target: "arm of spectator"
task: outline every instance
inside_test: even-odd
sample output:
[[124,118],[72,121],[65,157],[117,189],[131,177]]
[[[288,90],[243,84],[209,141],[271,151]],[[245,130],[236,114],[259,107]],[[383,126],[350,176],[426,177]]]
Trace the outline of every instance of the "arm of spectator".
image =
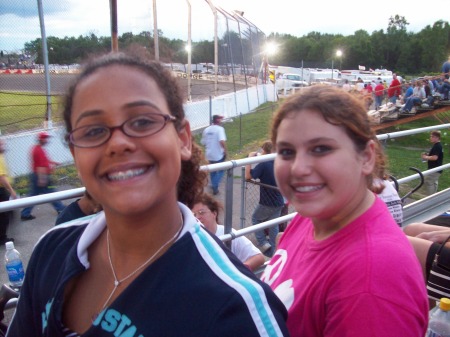
[[11,198],[16,199],[17,196],[15,191],[10,184],[6,176],[4,175],[0,175],[0,185],[6,188],[7,189],[11,196]]
[[416,255],[420,263],[424,277],[425,282],[428,278],[428,275],[426,273],[426,263],[429,250],[432,244],[432,242],[427,240],[421,239],[417,237],[407,236],[408,239],[413,248]]
[[422,159],[425,160],[430,161],[434,161],[438,160],[438,156],[436,155],[432,155],[430,156],[425,153],[423,154],[422,155]]
[[220,143],[224,151],[224,155],[226,158],[227,154],[227,149],[226,142],[225,140],[221,140]]
[[[248,180],[252,179],[251,172],[251,166],[250,164],[245,166],[245,179]],[[257,152],[253,152],[249,153],[248,157],[253,157],[257,155]]]
[[438,231],[424,232],[417,235],[416,237],[434,242],[441,243],[445,241],[450,235],[450,228],[448,229],[442,229]]
[[250,270],[254,272],[256,270],[265,263],[265,259],[263,255],[264,254],[257,254],[253,256],[244,261],[244,265],[246,265]]

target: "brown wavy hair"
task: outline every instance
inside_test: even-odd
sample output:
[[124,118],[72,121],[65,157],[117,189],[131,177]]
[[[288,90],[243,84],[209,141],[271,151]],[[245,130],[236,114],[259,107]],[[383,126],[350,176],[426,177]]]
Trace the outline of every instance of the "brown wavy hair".
[[[175,77],[159,62],[146,60],[135,55],[120,53],[110,53],[92,59],[84,66],[82,71],[77,77],[66,93],[64,98],[63,111],[63,116],[66,128],[66,141],[73,128],[71,121],[71,117],[73,102],[73,98],[77,87],[82,80],[97,72],[98,70],[117,65],[134,68],[147,75],[154,80],[163,94],[167,102],[170,112],[176,119],[173,124],[178,131],[182,129],[185,124],[185,114],[183,104],[184,99],[179,85]],[[206,178],[207,176],[206,172],[200,171],[200,166],[203,161],[203,154],[201,148],[192,141],[192,157],[187,161],[182,161],[181,172],[177,185],[177,194],[178,200],[191,208],[193,204],[192,203],[196,196],[202,193],[203,189],[207,182]]]
[[[377,139],[374,131],[371,127],[365,103],[361,96],[346,92],[340,88],[327,85],[316,85],[304,89],[300,92],[290,97],[283,102],[275,114],[272,125],[271,136],[272,142],[276,147],[276,141],[278,134],[278,128],[281,122],[286,118],[291,118],[303,110],[312,110],[320,113],[327,122],[334,125],[342,127],[346,133],[353,142],[357,151],[360,152],[365,149],[368,141]],[[373,184],[373,180],[378,177],[378,167],[375,167],[371,175],[367,176],[367,187],[372,190]],[[384,161],[384,154],[377,149],[377,159],[380,163]]]
[[219,220],[219,215],[220,213],[223,209],[223,205],[217,200],[214,197],[207,193],[203,193],[203,194],[197,196],[195,199],[191,208],[196,204],[199,203],[203,204],[212,212],[216,212],[216,222],[220,221]]

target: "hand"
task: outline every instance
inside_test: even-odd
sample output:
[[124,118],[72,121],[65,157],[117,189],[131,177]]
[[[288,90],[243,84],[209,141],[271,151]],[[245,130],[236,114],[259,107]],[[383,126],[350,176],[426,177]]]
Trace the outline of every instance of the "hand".
[[38,174],[37,182],[37,186],[42,187],[48,186],[49,178],[47,174]]
[[10,198],[12,199],[16,199],[17,198],[17,194],[16,194],[15,190],[12,190],[10,194]]
[[257,156],[257,152],[250,152],[248,156],[248,157],[252,157]]

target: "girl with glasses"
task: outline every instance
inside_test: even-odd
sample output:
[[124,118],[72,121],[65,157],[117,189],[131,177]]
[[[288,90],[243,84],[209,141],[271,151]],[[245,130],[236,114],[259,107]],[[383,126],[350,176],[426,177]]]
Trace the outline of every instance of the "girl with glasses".
[[205,174],[199,171],[200,152],[192,141],[189,123],[185,118],[181,93],[175,78],[160,63],[144,61],[118,52],[95,59],[85,67],[67,93],[64,114],[70,150],[82,181],[91,194],[104,208],[95,215],[55,227],[42,237],[31,256],[16,313],[10,327],[10,336],[212,336],[287,336],[285,325],[286,309],[270,289],[262,283],[219,242],[205,231],[189,210],[193,201],[205,186]]

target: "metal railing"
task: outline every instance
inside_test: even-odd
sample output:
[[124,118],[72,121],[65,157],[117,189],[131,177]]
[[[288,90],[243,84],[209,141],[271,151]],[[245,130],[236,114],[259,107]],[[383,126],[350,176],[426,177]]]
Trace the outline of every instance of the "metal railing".
[[[277,154],[270,154],[247,158],[220,163],[202,166],[200,170],[212,171],[226,170],[225,193],[225,210],[224,219],[225,233],[230,233],[232,228],[233,216],[234,180],[234,169],[250,164],[256,164],[274,159]],[[450,209],[450,188],[412,203],[404,207],[404,226],[414,222],[423,222],[439,215]],[[0,203],[0,212],[3,212],[29,206],[47,203],[58,200],[72,199],[80,196],[84,193],[85,187],[79,188],[8,201]],[[247,235],[253,232],[283,223],[291,219],[295,214],[295,212],[279,218],[246,228],[243,223],[245,208],[245,180],[243,172],[241,175],[241,203],[240,216],[241,222],[240,229],[233,234],[226,234],[220,238],[226,241],[238,236]],[[377,136],[379,140],[386,140],[439,129],[450,128],[450,124],[444,124],[435,126],[384,134]],[[397,180],[398,184],[403,184],[421,178],[417,173]],[[421,172],[425,176],[437,171],[444,170],[450,168],[450,164],[446,164],[439,167]]]

